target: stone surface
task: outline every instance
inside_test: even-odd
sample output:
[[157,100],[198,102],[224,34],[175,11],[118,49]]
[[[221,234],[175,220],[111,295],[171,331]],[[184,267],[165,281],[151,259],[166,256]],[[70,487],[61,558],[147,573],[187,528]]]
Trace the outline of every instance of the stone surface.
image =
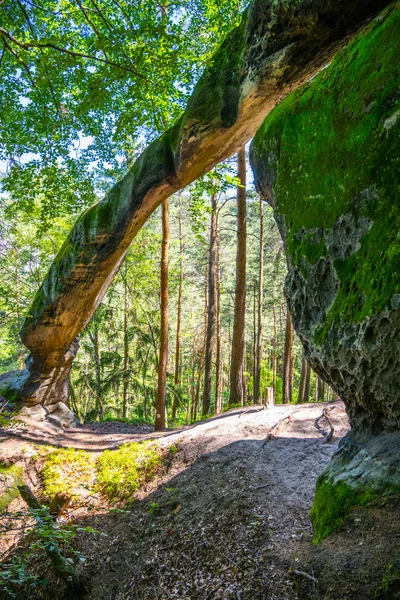
[[66,428],[75,427],[77,423],[76,417],[72,411],[62,402],[57,402],[59,403],[49,405],[47,408],[47,420],[61,426]]
[[30,375],[29,369],[25,369],[23,370],[16,370],[0,375],[0,393],[7,401],[11,401],[15,399],[26,384],[29,379]]
[[288,262],[288,273],[285,289],[296,330],[312,368],[328,383],[345,402],[352,429],[318,480],[311,514],[316,542],[340,527],[354,505],[372,502],[385,495],[400,493],[400,179],[400,4],[396,2],[377,18],[334,60],[333,64],[306,86],[289,97],[269,115],[256,135],[251,148],[251,160],[258,190],[272,206],[285,244]]
[[38,404],[33,406],[25,406],[19,411],[18,416],[20,417],[27,418],[31,420],[40,422],[44,420],[47,414],[45,410],[42,405]]
[[269,115],[255,137],[251,151],[251,159],[259,192],[273,205],[288,256],[288,275],[285,288],[296,331],[300,338],[311,366],[345,401],[353,431],[376,433],[400,429],[400,122],[400,112],[400,3],[395,3],[377,18],[337,57],[329,68],[284,101]]
[[166,198],[209,170],[216,164],[233,153],[251,137],[273,106],[328,61],[350,33],[370,16],[388,4],[387,0],[262,0],[253,0],[244,14],[240,25],[228,35],[195,88],[184,113],[174,126],[145,150],[124,178],[119,181],[102,201],[89,209],[80,217],[54,261],[27,316],[22,332],[22,340],[32,353],[31,376],[22,394],[26,404],[49,404],[63,399],[60,393],[65,395],[68,349],[93,314],[121,263],[132,239],[154,209]]

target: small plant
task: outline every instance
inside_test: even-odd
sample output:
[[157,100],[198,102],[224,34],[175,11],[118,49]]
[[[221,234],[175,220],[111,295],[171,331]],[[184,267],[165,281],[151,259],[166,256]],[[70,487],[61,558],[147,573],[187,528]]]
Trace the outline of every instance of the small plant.
[[41,587],[45,587],[47,581],[29,572],[29,563],[31,558],[35,555],[31,552],[29,556],[19,557],[14,558],[8,562],[2,564],[2,568],[0,572],[0,591],[5,592],[10,597],[14,598],[16,595],[15,589],[22,586],[27,585],[33,588]]
[[148,513],[151,514],[155,514],[159,512],[160,511],[160,507],[158,503],[156,502],[151,502],[149,505],[148,509]]
[[0,477],[10,481],[10,484],[7,484],[5,491],[0,497],[0,514],[6,510],[8,506],[13,500],[19,496],[19,492],[17,486],[23,483],[23,467],[19,465],[13,465],[7,466],[0,462]]

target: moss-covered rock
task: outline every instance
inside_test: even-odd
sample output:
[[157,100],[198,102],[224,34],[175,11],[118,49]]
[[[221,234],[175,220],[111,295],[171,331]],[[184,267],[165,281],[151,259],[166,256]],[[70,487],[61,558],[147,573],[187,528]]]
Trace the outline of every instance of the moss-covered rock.
[[398,433],[375,436],[348,436],[341,442],[341,446],[317,481],[314,501],[310,514],[314,529],[314,541],[317,543],[334,531],[338,531],[354,506],[361,506],[371,502],[379,502],[386,496],[400,496],[400,473],[398,465],[398,459],[400,451],[400,437]]
[[304,345],[307,357],[313,368],[329,383],[346,403],[353,428],[360,431],[398,430],[400,426],[400,65],[400,3],[395,2],[370,24],[335,59],[331,65],[304,87],[287,98],[267,117],[252,143],[251,158],[258,190],[275,208],[275,215],[285,242],[289,269],[286,291],[296,330]]

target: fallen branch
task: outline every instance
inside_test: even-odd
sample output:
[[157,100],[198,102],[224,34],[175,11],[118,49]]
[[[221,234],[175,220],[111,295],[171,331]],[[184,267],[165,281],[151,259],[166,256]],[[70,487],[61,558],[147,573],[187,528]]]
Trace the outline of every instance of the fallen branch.
[[305,409],[297,409],[283,416],[270,430],[268,434],[261,444],[261,448],[263,448],[266,444],[273,436],[278,429],[281,424],[286,420],[290,420],[293,414],[297,412],[299,412]]
[[275,432],[283,422],[284,421],[288,419],[289,421],[291,418],[291,414],[287,414],[278,421],[271,429],[266,437],[263,441],[261,445],[262,449],[266,444],[273,436]]
[[[321,415],[315,420],[314,425],[318,431],[324,438],[323,443],[325,443],[329,442],[332,438],[335,430],[330,420],[327,415],[327,411],[326,408],[324,408]],[[331,430],[327,433],[324,430],[320,425],[320,420],[324,418],[328,424]]]
[[255,412],[259,412],[265,409],[265,406],[263,405],[259,408],[253,408],[255,407],[250,408],[243,412],[238,415],[238,418],[240,418],[245,415],[249,413]]
[[314,577],[303,571],[290,568],[289,571],[289,576],[292,576],[301,577],[316,584],[318,583],[318,580]]
[[[53,545],[45,545],[44,548],[53,566],[55,573],[61,578],[77,593],[82,589],[82,586],[73,564],[63,557],[59,550]],[[27,485],[18,486],[21,496],[30,509],[35,510],[39,510],[51,520],[52,518],[47,509],[43,506],[41,504]],[[42,519],[38,516],[33,515],[38,524]]]

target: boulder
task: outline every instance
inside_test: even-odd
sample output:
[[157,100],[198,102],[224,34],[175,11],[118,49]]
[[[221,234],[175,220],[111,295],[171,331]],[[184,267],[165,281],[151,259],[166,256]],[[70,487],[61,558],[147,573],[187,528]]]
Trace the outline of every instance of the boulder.
[[258,191],[272,206],[285,245],[288,267],[285,290],[295,329],[304,347],[306,357],[313,368],[345,402],[352,428],[318,482],[312,514],[317,540],[336,528],[352,504],[366,502],[378,495],[400,491],[400,341],[400,61],[400,4],[395,2],[370,24],[336,57],[331,65],[276,107],[258,130],[251,147],[251,161]]
[[47,411],[47,420],[61,426],[66,428],[75,427],[77,423],[77,420],[73,412],[62,402],[57,402],[59,403],[52,404],[46,407]]
[[288,271],[285,290],[296,331],[304,346],[307,358],[314,369],[346,403],[352,426],[355,431],[376,433],[400,429],[400,92],[399,88],[400,72],[400,11],[396,2],[363,31],[320,75],[282,102],[266,119],[256,135],[251,148],[251,161],[258,191],[273,207],[287,253]]

